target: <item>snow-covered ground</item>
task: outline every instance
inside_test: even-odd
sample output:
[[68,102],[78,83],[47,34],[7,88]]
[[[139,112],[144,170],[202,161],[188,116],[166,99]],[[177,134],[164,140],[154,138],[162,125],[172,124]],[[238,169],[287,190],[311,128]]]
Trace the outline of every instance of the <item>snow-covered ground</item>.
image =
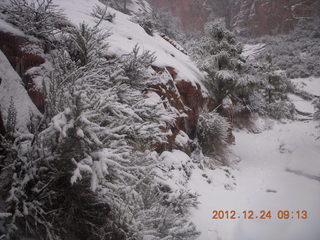
[[[270,126],[270,121],[266,121],[266,129],[258,134],[241,131],[235,132],[236,142],[231,151],[240,162],[230,169],[200,170],[194,171],[190,182],[190,188],[200,194],[199,201],[199,207],[193,211],[192,216],[193,221],[201,232],[200,240],[299,240],[303,239],[310,240],[320,240],[320,141],[317,137],[320,132],[316,127],[317,123],[312,120],[305,121],[273,122]],[[252,210],[259,214],[261,210],[272,210],[272,219],[261,220],[256,218],[251,220],[240,219],[230,220],[211,219],[213,210],[235,210],[241,216],[241,212]],[[314,112],[313,107],[311,103],[296,96],[290,96],[297,108],[306,112]],[[294,219],[280,220],[276,219],[277,210],[287,210],[295,213]],[[320,79],[307,80],[303,84],[305,90],[316,94],[320,89],[308,85],[320,81]],[[308,210],[308,218],[304,220],[296,220],[298,210]],[[301,85],[303,80],[299,79]]]
[[302,78],[292,79],[292,81],[298,88],[307,92],[313,95],[320,97],[320,78],[310,77],[308,78]]

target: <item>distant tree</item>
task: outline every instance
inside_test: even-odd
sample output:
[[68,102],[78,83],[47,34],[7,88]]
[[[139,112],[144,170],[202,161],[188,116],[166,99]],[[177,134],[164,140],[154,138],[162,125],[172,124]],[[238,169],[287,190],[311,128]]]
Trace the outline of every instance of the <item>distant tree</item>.
[[232,97],[241,101],[247,100],[245,99],[249,97],[251,91],[253,91],[256,80],[250,74],[249,68],[241,57],[242,47],[233,34],[226,29],[220,21],[208,22],[205,27],[205,35],[195,42],[192,49],[193,57],[197,63],[200,69],[206,73],[205,83],[211,94],[215,99],[218,105],[222,105],[224,100],[227,97]]
[[176,40],[181,41],[184,37],[178,18],[173,17],[173,15],[168,11],[164,9],[152,9],[151,12],[145,13],[139,15],[134,19],[148,34],[152,36],[155,30],[161,34],[165,35],[170,38]]
[[268,54],[264,63],[261,70],[263,72],[263,76],[265,79],[266,83],[264,87],[265,89],[265,98],[267,99],[268,103],[270,103],[281,100],[287,100],[287,93],[289,92],[291,85],[284,72],[280,70],[274,65],[273,60],[270,54]]

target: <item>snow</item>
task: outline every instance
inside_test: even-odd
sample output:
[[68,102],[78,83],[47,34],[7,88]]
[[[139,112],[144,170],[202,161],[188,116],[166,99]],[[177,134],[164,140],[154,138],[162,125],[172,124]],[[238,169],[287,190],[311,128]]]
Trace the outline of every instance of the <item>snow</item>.
[[310,114],[314,112],[314,105],[309,101],[305,100],[302,98],[298,96],[293,94],[288,94],[289,98],[293,103],[294,104],[296,109],[301,112],[310,113]]
[[[259,134],[248,133],[241,131],[235,133],[237,143],[233,148],[234,153],[240,157],[241,161],[238,166],[239,170],[230,169],[237,185],[230,184],[232,176],[225,174],[221,174],[221,170],[208,171],[207,175],[213,177],[212,184],[208,183],[206,178],[202,178],[203,170],[194,172],[191,181],[190,188],[196,191],[201,195],[199,200],[200,204],[199,208],[193,212],[193,221],[202,233],[199,239],[206,240],[221,239],[225,240],[274,239],[291,240],[300,239],[317,240],[320,233],[318,226],[320,219],[319,211],[320,191],[320,182],[307,176],[311,176],[320,176],[320,144],[313,135],[315,128],[315,124],[302,122],[291,122],[286,124],[276,123],[272,129]],[[303,210],[309,210],[309,219],[303,220],[212,220],[212,209],[223,210],[235,210],[241,212],[245,210],[270,210],[274,212],[281,210],[288,210],[292,211]],[[309,174],[306,176],[294,174],[287,169],[296,169]],[[229,183],[232,188],[226,187]]]
[[258,55],[265,50],[266,45],[264,44],[259,43],[257,44],[245,44],[243,47],[243,51],[242,55],[245,59],[254,60],[257,55]]
[[166,151],[160,155],[161,163],[157,172],[159,177],[158,181],[163,183],[164,185],[168,185],[174,191],[178,191],[181,189],[186,189],[186,185],[189,174],[190,176],[192,165],[192,161],[189,156],[185,153],[179,150],[173,150],[172,152]]
[[295,84],[296,87],[309,93],[315,96],[316,96],[320,97],[320,78],[312,77],[308,77],[310,78],[299,78],[290,80]]
[[175,139],[175,143],[179,146],[183,146],[187,145],[190,141],[189,136],[184,132],[180,130]]
[[[257,123],[262,131],[257,134],[251,133],[244,130],[239,130],[234,133],[236,142],[231,148],[233,163],[231,167],[212,170],[203,170],[197,169],[193,171],[189,185],[190,189],[200,195],[198,199],[200,203],[197,209],[192,210],[192,219],[201,233],[200,240],[268,240],[272,239],[291,240],[299,240],[303,239],[314,240],[319,240],[320,232],[319,226],[320,218],[319,210],[320,194],[320,141],[317,137],[319,131],[316,127],[318,123],[312,120],[302,121],[273,122],[259,118]],[[292,219],[283,220],[273,219],[262,220],[256,219],[251,220],[239,219],[231,220],[212,219],[212,210],[234,210],[240,213],[251,210],[255,211],[258,216],[261,210],[270,210],[275,217],[278,210],[286,210],[295,212],[299,210],[308,210],[308,218],[304,220]],[[314,113],[313,104],[293,95],[289,96],[300,111]],[[309,86],[308,79],[304,86]]]
[[13,35],[14,35],[22,37],[26,37],[26,35],[20,30],[15,27],[9,23],[8,23],[2,19],[0,17],[0,31],[10,33]]
[[[131,21],[132,16],[124,14],[111,8],[107,8],[109,12],[116,15],[112,23],[104,20],[100,26],[103,30],[108,31],[112,34],[106,41],[109,45],[108,53],[110,56],[115,55],[117,56],[131,52],[135,45],[139,45],[142,50],[154,52],[157,58],[154,64],[159,67],[173,67],[177,73],[177,81],[182,80],[189,81],[194,84],[198,84],[202,86],[202,89],[205,89],[199,80],[203,78],[203,75],[187,55],[186,55],[177,49],[157,33],[152,36],[148,35],[144,30],[144,29],[137,24]],[[73,24],[78,24],[84,21],[93,26],[95,25],[95,19],[89,15],[93,7],[97,5],[103,7],[105,6],[97,0],[93,0],[89,1],[85,0],[71,0],[67,1],[63,0],[55,0],[53,1],[63,9],[66,15]]]
[[145,2],[142,2],[137,0],[133,0],[133,1],[129,3],[128,8],[133,13],[138,14],[142,14],[146,12],[150,12],[151,11],[151,7],[150,7],[149,3]]
[[27,92],[22,84],[22,80],[12,67],[7,59],[4,54],[0,50],[0,76],[1,80],[0,87],[0,106],[1,114],[5,123],[8,115],[8,109],[10,105],[11,97],[17,112],[16,129],[22,132],[27,132],[27,125],[33,117],[40,117],[41,115],[29,97]]

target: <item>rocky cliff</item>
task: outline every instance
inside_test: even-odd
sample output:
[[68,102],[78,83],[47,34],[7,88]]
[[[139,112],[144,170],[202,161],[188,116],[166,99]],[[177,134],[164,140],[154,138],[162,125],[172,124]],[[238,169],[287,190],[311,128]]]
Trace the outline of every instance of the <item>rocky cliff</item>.
[[319,0],[251,0],[242,1],[237,0],[232,3],[229,10],[230,28],[236,30],[242,35],[253,37],[255,37],[267,34],[287,33],[294,28],[300,19],[309,18],[319,15],[320,4]]
[[[113,59],[129,52],[137,45],[144,49],[154,53],[157,58],[152,67],[155,73],[160,75],[164,74],[168,74],[172,77],[168,82],[164,82],[153,85],[146,92],[156,93],[166,105],[166,107],[174,110],[177,115],[176,120],[172,126],[168,126],[172,134],[168,137],[168,141],[164,144],[160,146],[156,146],[158,151],[170,150],[175,148],[189,153],[192,149],[187,139],[195,137],[196,128],[198,117],[203,109],[214,109],[214,103],[212,99],[208,97],[207,89],[201,83],[203,75],[189,57],[186,52],[172,40],[165,36],[156,34],[153,36],[148,35],[143,28],[130,20],[131,16],[122,13],[110,8],[116,17],[112,23],[107,21],[104,22],[102,27],[108,29],[111,34],[106,41],[109,45],[107,58]],[[50,69],[46,69],[47,65],[52,66],[44,58],[46,53],[50,53],[50,49],[40,40],[26,35],[14,26],[0,19],[0,53],[3,52],[3,58],[7,63],[3,70],[10,68],[12,73],[15,74],[15,78],[5,78],[6,81],[0,81],[0,90],[9,90],[5,96],[5,103],[0,96],[0,133],[5,131],[6,116],[11,96],[14,101],[18,101],[21,94],[16,94],[9,86],[13,83],[17,82],[20,84],[16,88],[24,92],[25,101],[20,101],[15,104],[19,117],[21,110],[28,109],[29,105],[33,106],[37,116],[45,110],[45,101],[42,89],[37,86],[43,86],[42,81],[46,80],[45,76]],[[64,11],[70,22],[76,25],[83,20],[84,13],[90,10],[98,1],[84,1],[75,8],[70,1],[54,0]],[[87,16],[86,21],[90,24],[95,24],[94,19]],[[35,51],[26,51],[30,48]],[[0,71],[2,65],[0,60]]]
[[214,17],[224,17],[226,20],[226,24],[230,29],[235,30],[242,35],[253,37],[269,34],[286,33],[294,28],[300,18],[310,18],[320,15],[320,0],[223,0],[186,0],[182,1],[176,0],[150,0],[155,7],[167,9],[171,11],[173,15],[180,18],[183,26],[187,30],[196,31],[201,30],[210,15]]

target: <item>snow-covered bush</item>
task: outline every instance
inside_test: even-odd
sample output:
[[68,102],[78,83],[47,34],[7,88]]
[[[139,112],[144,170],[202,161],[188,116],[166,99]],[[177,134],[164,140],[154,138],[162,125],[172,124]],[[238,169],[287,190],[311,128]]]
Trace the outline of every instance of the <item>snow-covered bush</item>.
[[295,113],[294,106],[288,99],[288,93],[295,91],[293,85],[287,77],[284,71],[280,70],[274,63],[274,59],[272,58],[271,54],[267,54],[263,60],[260,60],[256,74],[256,78],[260,79],[259,87],[255,93],[250,98],[250,106],[253,111],[265,116],[270,116],[276,119],[287,118],[292,119]]
[[268,104],[266,110],[268,115],[276,119],[292,119],[295,113],[295,108],[293,103],[287,100],[279,100],[281,101],[276,101]]
[[150,82],[150,80],[153,80],[151,75],[150,74],[148,78],[147,76],[148,72],[147,74],[148,69],[156,59],[154,55],[154,54],[149,51],[140,51],[140,49],[138,45],[136,45],[130,54],[123,55],[119,60],[120,64],[121,62],[121,67],[127,79],[125,82],[132,86],[145,88]]
[[270,55],[266,55],[266,60],[263,64],[261,69],[260,69],[262,73],[262,77],[265,82],[263,88],[264,92],[264,96],[266,99],[268,103],[272,103],[276,101],[286,100],[287,98],[287,93],[292,90],[293,87],[289,79],[287,79],[286,75],[283,71],[276,69],[278,68],[274,65],[273,60]]
[[4,5],[2,10],[5,14],[6,20],[11,23],[15,25],[20,29],[26,33],[41,38],[48,39],[58,29],[66,25],[67,21],[59,8],[53,2],[53,0],[10,0],[8,4]]
[[197,135],[199,142],[203,148],[204,153],[216,152],[220,150],[220,147],[225,145],[225,142],[228,137],[229,133],[230,126],[226,119],[215,112],[208,113],[202,113],[199,117],[197,127]]
[[207,73],[205,82],[213,98],[215,98],[217,105],[222,105],[223,101],[226,97],[240,99],[239,103],[246,100],[254,90],[255,80],[257,80],[250,75],[249,66],[246,65],[245,61],[241,58],[242,48],[241,44],[237,41],[234,35],[230,32],[219,22],[209,22],[205,27],[205,35],[196,41],[192,49],[193,56],[197,63],[200,69]]
[[103,8],[99,6],[95,6],[92,11],[91,15],[97,19],[97,25],[99,25],[101,21],[106,21],[113,22],[114,18],[116,17],[115,13],[113,14],[112,14],[109,12],[107,7]]
[[[47,105],[42,125],[37,126],[33,134],[22,135],[3,147],[6,154],[0,158],[6,169],[0,172],[0,179],[8,179],[2,183],[0,205],[4,218],[0,233],[8,239],[19,239],[30,236],[40,239],[60,240],[143,239],[195,239],[198,234],[192,224],[187,220],[188,208],[196,203],[196,197],[186,191],[177,192],[163,186],[156,170],[161,162],[158,154],[153,150],[156,145],[167,140],[169,125],[173,123],[175,114],[165,108],[161,98],[156,102],[143,92],[149,81],[157,82],[159,77],[149,69],[154,57],[148,52],[139,53],[137,46],[130,54],[108,61],[103,54],[97,54],[97,49],[105,49],[100,33],[97,28],[91,29],[84,24],[67,34],[67,39],[73,42],[76,48],[67,44],[64,48],[54,51],[53,56],[54,70],[50,75],[50,80],[45,86]],[[81,56],[80,62],[75,56]]]
[[104,43],[105,39],[109,36],[108,32],[103,32],[99,29],[99,25],[93,27],[89,27],[86,23],[82,23],[76,27],[71,27],[67,29],[68,31],[64,35],[63,40],[65,44],[65,49],[68,53],[72,61],[76,63],[79,66],[87,66],[94,63],[95,58],[103,58],[106,54],[106,51],[108,46]]

